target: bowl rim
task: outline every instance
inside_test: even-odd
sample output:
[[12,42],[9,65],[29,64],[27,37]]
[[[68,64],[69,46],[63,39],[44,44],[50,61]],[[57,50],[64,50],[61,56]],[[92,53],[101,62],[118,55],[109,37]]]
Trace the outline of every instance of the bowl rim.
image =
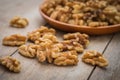
[[105,26],[94,27],[86,26],[82,26],[71,24],[66,23],[62,22],[59,21],[51,18],[45,14],[42,10],[42,4],[46,4],[44,3],[48,1],[47,0],[43,1],[43,3],[39,6],[39,10],[43,17],[46,17],[44,18],[48,19],[53,22],[56,23],[66,26],[80,28],[93,29],[107,29],[105,28],[109,29],[108,28],[120,27],[120,24],[113,25]]

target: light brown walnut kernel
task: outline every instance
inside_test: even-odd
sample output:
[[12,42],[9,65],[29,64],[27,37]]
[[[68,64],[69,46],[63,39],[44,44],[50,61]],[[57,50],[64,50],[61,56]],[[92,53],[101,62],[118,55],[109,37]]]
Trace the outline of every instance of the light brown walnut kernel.
[[44,35],[40,38],[35,41],[35,44],[42,44],[40,43],[48,41],[48,44],[50,42],[55,43],[59,42],[58,41],[56,36],[51,34],[46,34]]
[[7,57],[0,58],[0,64],[4,66],[10,70],[10,71],[15,72],[20,72],[21,66],[20,67],[20,62],[16,59],[9,56],[5,56]]
[[89,64],[94,65],[101,66],[99,67],[104,67],[108,66],[108,61],[104,58],[102,54],[96,51],[87,51],[83,54],[82,59],[82,61]]
[[56,43],[52,45],[51,50],[54,52],[59,52],[63,51],[64,47],[64,45],[63,44],[59,42],[60,43]]
[[40,28],[30,33],[28,33],[28,38],[29,40],[34,42],[38,39],[42,37],[42,36],[46,34],[50,34],[55,35],[55,33],[56,33],[54,29],[45,27],[46,26],[41,26]]
[[13,27],[23,28],[27,26],[29,24],[27,19],[26,18],[22,18],[18,16],[15,16],[15,18],[14,16],[10,22],[10,25]]
[[77,42],[76,42],[72,40],[66,40],[61,42],[63,45],[63,51],[75,50],[76,52],[81,53],[85,50],[84,49],[82,45]]
[[75,54],[77,54],[76,51],[65,51],[67,52],[62,52],[52,55],[52,57],[53,55],[55,59],[54,60],[54,64],[60,66],[64,66],[73,65],[77,65],[77,64],[79,60],[78,61],[78,56]]
[[100,26],[99,22],[90,22],[87,24],[91,27],[96,27]]
[[28,44],[30,45],[24,45],[20,46],[18,50],[21,55],[29,58],[34,58],[35,57],[37,53],[37,49],[41,47],[38,45],[32,44]]
[[40,49],[39,53],[37,50],[37,55],[36,56],[39,62],[45,62],[46,60],[46,52],[45,51],[41,51]]
[[[119,24],[120,22],[120,18],[117,17],[117,21],[116,19],[114,19],[120,11],[119,6],[120,8],[119,3],[119,1],[112,1],[106,0],[108,1],[102,0],[93,0],[95,1],[91,0],[53,0],[51,1],[52,0],[48,1],[43,5],[42,10],[47,16],[58,21],[70,24],[81,26],[89,26],[90,24],[90,27],[98,27],[110,25]],[[81,14],[81,13],[83,14],[79,16],[81,17],[79,19],[78,14]],[[90,23],[87,21],[91,21],[95,23]],[[105,22],[103,23],[98,23],[100,22]],[[112,17],[110,20],[109,17]]]
[[89,36],[86,34],[82,34],[78,32],[74,33],[69,33],[64,35],[63,38],[66,40],[72,40],[77,42],[81,44],[81,46],[82,44],[85,49],[88,45],[89,43]]
[[112,6],[107,6],[103,11],[103,13],[109,15],[113,15],[117,14],[118,11],[117,11],[116,7]]
[[53,61],[53,60],[52,56],[51,56],[53,52],[49,49],[47,48],[43,49],[42,50],[40,49],[37,50],[37,56],[36,56],[39,62],[43,62],[47,61],[48,63],[52,63]]
[[26,37],[19,34],[15,34],[8,36],[3,39],[3,45],[14,46],[19,46],[25,44],[25,43],[27,40],[27,38]]
[[59,12],[60,11],[55,11],[51,13],[50,18],[55,19],[57,19]]

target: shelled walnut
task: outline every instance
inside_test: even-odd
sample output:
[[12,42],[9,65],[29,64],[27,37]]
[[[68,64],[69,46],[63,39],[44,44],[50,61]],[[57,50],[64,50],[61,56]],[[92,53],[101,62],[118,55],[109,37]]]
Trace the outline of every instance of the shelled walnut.
[[10,25],[13,27],[22,28],[26,27],[29,23],[27,19],[26,18],[22,18],[18,16],[15,16],[15,18],[14,16],[10,22]]
[[94,65],[101,66],[99,67],[104,67],[108,66],[108,61],[104,58],[102,54],[96,51],[87,51],[83,54],[82,59],[82,61],[89,64]]
[[[106,26],[111,25],[120,24],[120,15],[117,14],[120,14],[119,3],[119,1],[101,0],[93,0],[95,1],[91,0],[53,0],[51,1],[47,1],[47,2],[43,4],[42,8],[41,8],[44,13],[51,18],[57,20],[61,22],[72,24],[80,26],[86,26],[95,27]],[[117,15],[117,20],[115,20],[115,18]],[[103,16],[100,15],[105,15]]]
[[78,61],[79,61],[78,58],[76,51],[65,51],[67,52],[62,52],[52,55],[54,58],[54,64],[60,66],[74,65],[77,65]]
[[50,29],[44,26],[41,26],[40,28],[30,33],[28,33],[28,38],[29,40],[34,42],[38,39],[42,37],[43,35],[47,34],[51,34],[55,35],[55,33],[56,33],[54,29],[50,28]]
[[63,45],[63,51],[75,50],[76,52],[81,53],[85,50],[84,49],[82,45],[77,42],[76,42],[72,40],[66,40],[61,42]]
[[64,35],[63,38],[66,40],[72,40],[81,44],[81,46],[82,44],[85,49],[88,45],[89,43],[89,36],[86,34],[82,34],[78,32],[74,33],[69,33]]
[[53,51],[47,48],[44,49],[40,50],[42,49],[38,49],[37,52],[37,56],[36,56],[39,62],[43,62],[47,61],[48,63],[52,63],[53,61],[53,60],[52,56],[51,56],[53,52],[51,52]]
[[26,37],[19,34],[15,34],[8,36],[3,39],[3,45],[14,46],[19,46],[25,44],[25,43],[27,40],[27,38]]
[[20,67],[20,62],[16,59],[9,56],[5,56],[7,57],[0,58],[0,64],[4,66],[10,70],[11,71],[16,72],[20,72],[21,66]]
[[38,45],[32,44],[28,44],[30,45],[23,45],[18,48],[19,53],[23,56],[30,58],[34,58],[35,57],[37,53],[37,49],[41,47]]
[[51,34],[46,34],[44,35],[40,38],[35,41],[35,44],[40,44],[41,43],[49,40],[50,41],[53,43],[57,43],[58,41],[56,36]]

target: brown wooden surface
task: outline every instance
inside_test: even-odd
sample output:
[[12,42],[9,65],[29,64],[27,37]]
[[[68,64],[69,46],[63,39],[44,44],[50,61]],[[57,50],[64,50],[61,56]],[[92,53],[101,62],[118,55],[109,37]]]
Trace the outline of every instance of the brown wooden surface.
[[[110,65],[105,69],[101,69],[101,68],[88,65],[82,62],[81,59],[82,54],[79,55],[79,60],[80,60],[77,66],[64,67],[60,67],[50,64],[43,64],[39,63],[36,59],[32,59],[26,58],[18,54],[17,47],[13,47],[3,46],[2,43],[2,39],[6,36],[11,35],[9,34],[19,33],[25,35],[29,32],[37,28],[42,25],[45,25],[46,23],[39,14],[38,7],[39,9],[39,4],[43,1],[41,0],[25,0],[27,1],[20,0],[16,0],[12,1],[8,0],[1,0],[0,3],[0,57],[8,55],[10,55],[20,60],[22,68],[20,73],[14,73],[10,72],[4,68],[5,67],[0,66],[0,80],[119,80],[120,76],[119,77],[120,69],[120,64],[119,60],[120,60],[119,56],[120,52],[120,33],[108,35],[100,36],[91,36],[90,39],[90,44],[86,50],[96,50],[100,52],[103,52],[105,57],[108,59]],[[9,27],[9,20],[14,16],[15,16],[18,15],[28,18],[30,23],[28,27],[21,29]],[[62,34],[63,36],[64,32],[57,30],[57,37],[60,39],[62,39]]]

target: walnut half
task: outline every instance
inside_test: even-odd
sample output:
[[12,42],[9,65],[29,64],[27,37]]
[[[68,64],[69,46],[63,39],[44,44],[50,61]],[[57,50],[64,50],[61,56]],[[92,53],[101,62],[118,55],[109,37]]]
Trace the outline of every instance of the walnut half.
[[0,58],[0,64],[4,66],[10,70],[11,71],[16,72],[20,72],[21,66],[20,67],[20,62],[16,59],[9,56],[5,56],[7,57]]
[[69,33],[64,35],[63,38],[66,40],[72,40],[81,44],[81,46],[82,44],[85,49],[88,45],[89,43],[89,36],[86,34],[82,34],[78,32],[74,33]]
[[50,34],[55,35],[55,33],[56,33],[54,29],[50,28],[50,29],[44,26],[41,26],[40,28],[36,30],[29,33],[28,34],[28,40],[32,41],[33,42],[34,42],[40,38],[42,38],[42,36],[46,34]]
[[3,39],[3,43],[4,45],[13,46],[19,46],[25,44],[25,43],[27,39],[26,37],[19,34],[15,34],[8,36]]
[[34,58],[36,56],[37,50],[39,47],[39,45],[31,44],[27,45],[23,45],[18,48],[19,53],[24,56],[30,58]]
[[77,65],[78,61],[79,61],[78,58],[76,51],[68,51],[64,52],[56,53],[52,54],[52,56],[54,59],[54,64],[60,66],[64,66],[73,65]]
[[23,28],[27,26],[28,24],[28,20],[26,18],[22,18],[18,16],[16,16],[12,18],[10,22],[10,24],[12,27]]
[[89,64],[94,65],[101,66],[99,67],[104,67],[108,66],[108,61],[104,58],[102,54],[96,51],[87,51],[83,54],[82,59],[82,61]]

